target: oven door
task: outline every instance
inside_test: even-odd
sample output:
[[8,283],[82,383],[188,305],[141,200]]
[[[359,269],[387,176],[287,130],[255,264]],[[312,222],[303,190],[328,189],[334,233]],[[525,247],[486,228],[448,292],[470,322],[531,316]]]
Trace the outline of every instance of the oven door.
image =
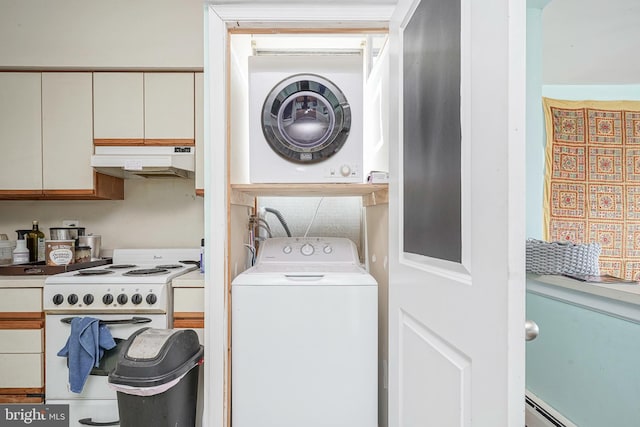
[[[140,314],[105,314],[91,316],[109,323],[109,329],[114,339],[119,345],[115,348],[105,353],[98,368],[94,368],[88,378],[81,393],[72,393],[69,388],[69,371],[67,365],[67,358],[56,355],[65,346],[71,330],[70,320],[74,315],[47,314],[45,327],[46,335],[45,380],[45,393],[47,402],[52,400],[89,399],[117,399],[116,392],[108,386],[108,375],[117,362],[118,350],[122,344],[132,333],[142,328],[150,327],[163,329],[167,327],[167,316],[163,314],[154,314],[150,315]],[[142,321],[136,319],[147,319]]]

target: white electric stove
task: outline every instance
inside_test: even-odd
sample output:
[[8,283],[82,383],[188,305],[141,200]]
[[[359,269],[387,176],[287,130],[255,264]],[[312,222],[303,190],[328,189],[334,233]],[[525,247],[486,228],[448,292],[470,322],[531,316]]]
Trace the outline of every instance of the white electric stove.
[[[74,317],[93,317],[107,325],[116,342],[120,343],[140,328],[150,327],[163,329],[171,327],[172,300],[170,286],[173,279],[197,268],[200,252],[199,248],[187,249],[116,249],[113,253],[113,264],[54,275],[45,279],[43,304],[45,315],[46,349],[45,366],[45,399],[48,404],[69,404],[70,427],[77,427],[89,425],[117,425],[118,418],[117,395],[108,385],[107,377],[110,366],[101,366],[93,370],[80,393],[71,392],[68,383],[69,371],[66,358],[57,356],[58,351],[65,345],[71,330],[71,322]],[[119,345],[113,352],[119,351]]]

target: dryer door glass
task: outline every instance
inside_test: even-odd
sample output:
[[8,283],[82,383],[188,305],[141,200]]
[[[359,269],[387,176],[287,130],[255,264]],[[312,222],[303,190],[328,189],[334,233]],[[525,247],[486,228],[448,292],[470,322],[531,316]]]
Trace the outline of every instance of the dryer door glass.
[[278,128],[284,138],[291,144],[303,148],[312,148],[320,145],[327,140],[330,136],[335,123],[335,115],[333,110],[325,99],[312,92],[305,91],[291,95],[283,104],[279,111],[278,118]]
[[343,93],[328,80],[316,75],[295,75],[279,83],[268,95],[263,107],[262,116],[262,127],[265,138],[272,149],[287,160],[301,163],[318,162],[330,157],[341,149],[348,137],[351,124],[350,107]]

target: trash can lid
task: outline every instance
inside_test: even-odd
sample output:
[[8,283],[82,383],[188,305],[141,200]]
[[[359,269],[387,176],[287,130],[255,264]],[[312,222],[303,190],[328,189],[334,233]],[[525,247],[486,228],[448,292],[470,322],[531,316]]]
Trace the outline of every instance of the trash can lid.
[[126,352],[126,357],[132,360],[138,360],[136,361],[155,359],[160,355],[160,352],[176,331],[171,329],[155,329],[149,328],[131,338],[133,339]]
[[109,374],[109,382],[113,383],[139,387],[148,387],[166,383],[180,377],[199,363],[203,355],[203,349],[199,342],[196,332],[189,329],[165,329],[143,328],[131,334],[122,348],[114,371]]

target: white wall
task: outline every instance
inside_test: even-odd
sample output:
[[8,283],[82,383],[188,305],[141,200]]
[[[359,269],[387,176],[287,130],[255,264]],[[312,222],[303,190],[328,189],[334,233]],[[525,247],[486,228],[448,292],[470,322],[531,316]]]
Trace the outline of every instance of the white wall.
[[39,220],[40,228],[49,239],[49,227],[62,226],[62,220],[67,219],[79,220],[81,226],[86,227],[86,233],[98,234],[102,236],[103,255],[109,255],[113,248],[162,248],[199,247],[203,232],[203,198],[195,196],[193,180],[173,178],[169,179],[125,180],[125,200],[119,201],[0,201],[0,232],[8,235],[11,240],[16,240],[15,230],[31,228],[31,220]]
[[543,9],[543,46],[544,58],[543,79],[545,84],[635,84],[639,82],[640,57],[637,53],[638,44],[640,39],[640,2],[636,0],[611,0],[604,2],[597,0],[553,0]]
[[0,0],[0,67],[13,68],[84,68],[101,69],[134,68],[157,69],[177,68],[202,69],[204,61],[203,48],[203,0],[197,0],[26,0]]

